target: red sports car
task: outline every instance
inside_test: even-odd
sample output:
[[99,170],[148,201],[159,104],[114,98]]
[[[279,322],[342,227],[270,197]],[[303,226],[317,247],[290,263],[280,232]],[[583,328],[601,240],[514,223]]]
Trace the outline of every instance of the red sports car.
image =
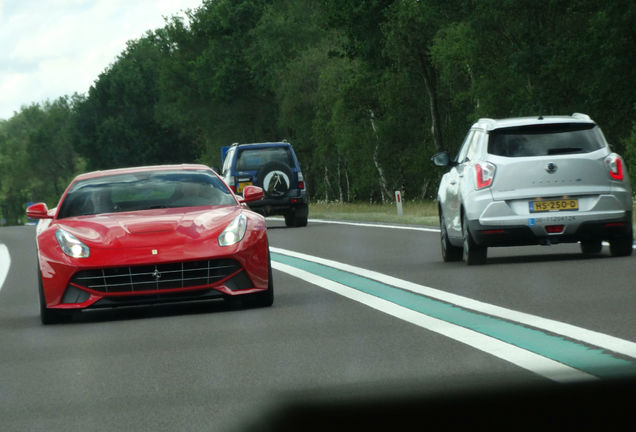
[[77,176],[66,189],[56,208],[49,210],[45,203],[34,204],[27,209],[27,217],[40,219],[37,228],[38,271],[41,317],[44,325],[66,319],[72,311],[167,302],[202,300],[221,298],[244,298],[259,306],[270,306],[273,302],[273,284],[265,219],[242,204],[263,198],[263,189],[254,186],[246,187],[242,197],[235,195],[219,176],[204,164],[150,166],[91,172]]

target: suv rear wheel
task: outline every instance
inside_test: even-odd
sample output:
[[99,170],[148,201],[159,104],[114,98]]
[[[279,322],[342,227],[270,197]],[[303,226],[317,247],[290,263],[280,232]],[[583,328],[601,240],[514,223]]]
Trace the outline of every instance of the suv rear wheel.
[[602,244],[601,240],[595,239],[590,240],[582,240],[580,244],[581,250],[583,254],[588,255],[592,255],[600,253],[602,249]]
[[268,260],[268,288],[266,291],[254,294],[252,294],[250,299],[252,304],[257,307],[267,307],[272,306],[274,299],[274,287],[272,274],[271,261],[271,256]]
[[297,216],[296,210],[292,210],[284,216],[285,220],[286,227],[303,227],[307,225],[308,221],[307,211],[301,213],[304,213]]
[[633,235],[630,231],[630,235],[628,236],[621,237],[610,240],[610,251],[611,255],[615,257],[620,256],[631,256],[633,249]]
[[43,286],[41,272],[38,264],[38,289],[39,293],[40,313],[41,322],[45,325],[63,323],[67,322],[71,320],[71,313],[66,311],[62,311],[51,309],[46,307],[46,302],[43,290]]

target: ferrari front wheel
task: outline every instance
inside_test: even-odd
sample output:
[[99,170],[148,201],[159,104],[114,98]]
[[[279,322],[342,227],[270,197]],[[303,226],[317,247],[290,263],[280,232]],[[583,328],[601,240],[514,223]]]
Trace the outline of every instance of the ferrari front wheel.
[[68,321],[69,315],[63,311],[59,311],[51,309],[46,307],[46,301],[44,296],[42,280],[41,272],[38,267],[38,280],[39,290],[40,312],[40,317],[42,324],[46,325],[60,323]]
[[271,261],[271,257],[268,260],[268,286],[267,290],[251,295],[252,304],[257,307],[267,307],[272,306],[274,299],[274,291],[272,274]]

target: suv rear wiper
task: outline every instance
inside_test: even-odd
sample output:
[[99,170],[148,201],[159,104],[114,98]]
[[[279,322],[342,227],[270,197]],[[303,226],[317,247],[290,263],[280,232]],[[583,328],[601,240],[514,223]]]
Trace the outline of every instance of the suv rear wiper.
[[564,154],[573,153],[579,153],[583,151],[583,148],[571,147],[564,147],[562,148],[553,148],[548,150],[547,154],[550,155]]

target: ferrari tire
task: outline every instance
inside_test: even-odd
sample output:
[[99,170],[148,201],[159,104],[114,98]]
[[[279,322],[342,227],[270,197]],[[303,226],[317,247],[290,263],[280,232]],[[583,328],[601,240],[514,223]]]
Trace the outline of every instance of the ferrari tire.
[[[251,304],[256,307],[268,307],[272,306],[274,299],[274,290],[272,273],[271,262],[271,258],[268,258],[268,287],[266,291],[261,292],[251,295]],[[268,255],[269,253],[269,246],[268,248]]]
[[40,269],[38,267],[38,281],[39,289],[40,311],[40,317],[42,325],[56,324],[66,322],[70,319],[70,314],[65,311],[59,311],[50,309],[46,307],[46,303],[44,295]]

